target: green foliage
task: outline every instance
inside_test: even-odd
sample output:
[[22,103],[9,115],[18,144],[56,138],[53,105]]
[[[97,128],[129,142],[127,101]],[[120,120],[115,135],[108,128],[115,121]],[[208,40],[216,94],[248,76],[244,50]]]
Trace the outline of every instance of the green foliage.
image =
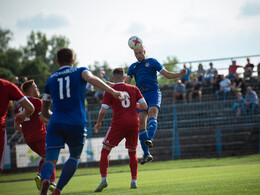
[[12,80],[14,78],[14,74],[8,69],[0,67],[0,78],[8,80]]
[[6,51],[8,47],[9,42],[12,38],[12,32],[9,30],[5,30],[0,27],[0,53]]

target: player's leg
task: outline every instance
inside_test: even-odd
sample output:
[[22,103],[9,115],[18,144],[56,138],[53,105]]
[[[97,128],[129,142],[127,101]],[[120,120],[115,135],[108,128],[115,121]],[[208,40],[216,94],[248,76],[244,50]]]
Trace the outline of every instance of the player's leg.
[[101,151],[101,155],[99,164],[101,177],[102,177],[101,183],[99,185],[96,189],[95,192],[100,192],[105,188],[108,186],[107,177],[107,172],[109,164],[109,154],[112,148],[113,147],[109,147],[103,144],[103,147]]
[[147,139],[147,132],[146,128],[148,116],[148,112],[147,111],[143,111],[138,113],[140,126],[139,127],[139,138],[142,150],[143,150],[144,155],[146,155],[150,154],[149,149],[145,144],[145,142]]
[[[136,153],[136,150],[138,142],[138,126],[136,126],[126,132],[126,136],[125,137],[126,141],[125,145],[127,149],[128,148],[129,161],[129,165],[131,172],[132,179],[131,182],[130,188],[133,189],[137,188],[137,179],[138,165],[138,161]],[[135,128],[135,132],[134,130]]]
[[57,161],[59,156],[60,150],[62,148],[64,148],[64,140],[62,135],[60,135],[59,131],[61,130],[60,128],[60,124],[53,124],[53,123],[48,125],[47,133],[46,138],[46,161],[41,167],[41,179],[42,183],[41,190],[40,194],[43,195],[47,194],[50,184],[50,179],[56,166]]
[[[155,133],[157,129],[157,119],[159,110],[157,106],[153,106],[149,108],[148,113],[149,120],[148,127],[148,136],[147,140],[150,141],[148,140],[152,141],[154,137]],[[153,147],[152,142],[148,142],[148,147]],[[149,144],[150,143],[152,144]]]
[[64,125],[61,125],[63,132],[62,134],[69,148],[70,156],[68,160],[65,163],[62,169],[61,175],[57,184],[56,191],[57,191],[61,192],[64,187],[70,180],[73,176],[78,167],[79,162],[82,151],[84,146],[85,140],[85,131],[84,126],[68,125],[62,124]]

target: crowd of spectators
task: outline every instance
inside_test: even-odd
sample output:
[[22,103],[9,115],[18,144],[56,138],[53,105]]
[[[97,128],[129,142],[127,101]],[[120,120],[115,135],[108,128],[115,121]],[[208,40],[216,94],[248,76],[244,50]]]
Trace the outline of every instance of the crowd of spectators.
[[[216,69],[211,61],[208,69],[204,69],[202,64],[200,63],[197,70],[193,72],[184,64],[183,67],[187,69],[188,74],[182,77],[176,83],[174,87],[173,103],[187,103],[186,96],[190,103],[197,97],[197,101],[202,102],[203,90],[201,89],[205,88],[209,89],[208,93],[214,93],[217,101],[226,101],[228,97],[231,93],[237,97],[236,101],[233,107],[236,111],[236,115],[239,116],[245,113],[255,113],[259,109],[259,102],[257,94],[248,83],[246,86],[246,82],[250,81],[253,77],[254,68],[254,64],[251,63],[249,58],[247,58],[247,63],[245,66],[237,65],[236,61],[232,59],[232,64],[228,68],[228,75],[219,74],[217,69]],[[257,74],[256,82],[260,82],[260,63],[259,63],[256,70]],[[240,74],[236,72],[238,68],[243,68],[244,72]]]

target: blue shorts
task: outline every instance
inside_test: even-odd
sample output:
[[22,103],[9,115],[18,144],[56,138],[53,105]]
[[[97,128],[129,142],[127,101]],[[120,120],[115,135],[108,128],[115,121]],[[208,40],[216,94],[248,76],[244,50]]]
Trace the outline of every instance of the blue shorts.
[[[142,94],[147,103],[148,107],[147,111],[150,107],[156,106],[160,112],[160,108],[162,95],[160,91],[156,91],[146,90],[145,91],[141,91]],[[138,109],[138,113],[142,111],[144,111],[146,110],[142,110]]]
[[47,128],[46,143],[46,151],[47,149],[58,148],[64,148],[66,143],[70,149],[82,148],[84,146],[86,134],[86,131],[84,126],[73,125],[54,123],[50,123]]

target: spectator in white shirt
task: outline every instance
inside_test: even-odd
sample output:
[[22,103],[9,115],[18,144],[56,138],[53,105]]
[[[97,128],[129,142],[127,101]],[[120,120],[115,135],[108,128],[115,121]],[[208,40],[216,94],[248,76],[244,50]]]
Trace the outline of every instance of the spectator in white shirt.
[[229,92],[230,92],[231,84],[230,80],[223,75],[221,75],[222,79],[222,81],[220,83],[220,88],[216,93],[216,94],[217,99],[218,101],[223,94],[223,100],[225,101]]

